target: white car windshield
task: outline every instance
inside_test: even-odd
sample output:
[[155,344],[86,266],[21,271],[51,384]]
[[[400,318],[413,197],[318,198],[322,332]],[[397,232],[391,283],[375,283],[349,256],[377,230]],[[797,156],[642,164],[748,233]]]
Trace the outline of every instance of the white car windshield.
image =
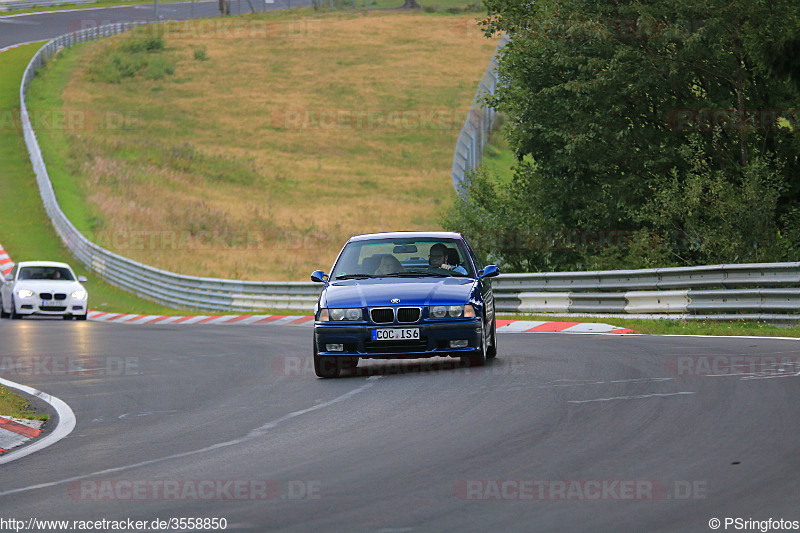
[[52,280],[75,281],[75,278],[69,269],[63,267],[47,266],[28,266],[20,268],[18,280]]

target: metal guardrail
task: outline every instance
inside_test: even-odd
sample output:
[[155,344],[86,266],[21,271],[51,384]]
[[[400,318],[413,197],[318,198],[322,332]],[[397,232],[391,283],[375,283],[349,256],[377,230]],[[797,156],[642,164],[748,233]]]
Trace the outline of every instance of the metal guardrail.
[[460,131],[456,144],[451,172],[454,187],[457,194],[462,195],[464,191],[465,175],[481,164],[483,152],[496,120],[496,111],[491,108],[485,108],[482,104],[483,97],[487,94],[494,94],[498,81],[496,70],[498,63],[497,58],[500,50],[508,42],[508,38],[505,34],[501,39],[482,78],[464,125]]
[[[800,321],[800,263],[774,263],[568,273],[505,274],[498,277],[493,284],[498,312],[589,314],[650,314],[700,318],[747,318]],[[134,24],[116,24],[72,33],[50,41],[38,51],[25,70],[20,90],[21,116],[25,140],[45,208],[58,234],[75,257],[110,283],[145,298],[170,306],[225,311],[250,311],[269,308],[311,310],[322,287],[314,282],[254,282],[186,276],[157,269],[118,255],[87,240],[65,216],[58,203],[29,117],[25,98],[27,89],[43,62],[64,47],[129,30]]]
[[494,286],[497,310],[501,312],[525,313],[675,315],[690,318],[738,318],[800,321],[800,263],[774,263],[770,264],[741,264],[653,269],[565,273],[507,274],[499,277]]
[[40,7],[60,6],[71,5],[80,5],[93,4],[97,2],[97,0],[16,0],[12,1],[0,1],[0,11],[6,11],[30,9]]

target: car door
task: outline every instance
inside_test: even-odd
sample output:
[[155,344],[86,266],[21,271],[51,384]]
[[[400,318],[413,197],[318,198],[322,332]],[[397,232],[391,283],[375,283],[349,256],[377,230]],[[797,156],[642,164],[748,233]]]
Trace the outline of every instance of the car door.
[[17,272],[19,266],[15,265],[10,274],[10,281],[6,280],[4,276],[2,286],[0,286],[0,300],[2,300],[2,305],[4,309],[6,308],[10,309],[12,297],[12,291]]
[[[481,296],[486,312],[486,316],[487,324],[490,325],[494,319],[495,309],[492,285],[492,278],[483,278],[479,280]],[[484,266],[479,256],[470,243],[466,238],[464,240],[471,256],[475,267],[478,272],[483,270]]]

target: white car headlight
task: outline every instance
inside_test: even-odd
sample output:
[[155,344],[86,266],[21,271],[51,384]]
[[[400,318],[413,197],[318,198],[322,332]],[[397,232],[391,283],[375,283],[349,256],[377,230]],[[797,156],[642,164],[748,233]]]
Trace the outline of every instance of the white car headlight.
[[16,292],[20,298],[28,298],[33,296],[33,291],[26,289],[20,289]]
[[84,290],[75,290],[71,295],[73,299],[82,300],[86,299],[88,293]]

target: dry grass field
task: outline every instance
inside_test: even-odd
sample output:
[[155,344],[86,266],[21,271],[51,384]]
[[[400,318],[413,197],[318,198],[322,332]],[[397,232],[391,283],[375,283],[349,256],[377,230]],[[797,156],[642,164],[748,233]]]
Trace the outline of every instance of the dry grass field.
[[[352,234],[377,231],[438,228],[440,214],[454,196],[450,173],[454,143],[496,43],[483,38],[475,23],[476,15],[379,12],[364,14],[313,14],[309,12],[174,23],[162,27],[163,49],[134,53],[132,43],[147,42],[146,29],[77,48],[52,63],[35,84],[34,106],[59,105],[68,115],[65,126],[40,130],[57,189],[64,188],[62,204],[78,227],[100,245],[147,264],[184,274],[254,280],[305,280],[314,268],[328,269],[344,241]],[[133,62],[132,75],[118,76]]]

